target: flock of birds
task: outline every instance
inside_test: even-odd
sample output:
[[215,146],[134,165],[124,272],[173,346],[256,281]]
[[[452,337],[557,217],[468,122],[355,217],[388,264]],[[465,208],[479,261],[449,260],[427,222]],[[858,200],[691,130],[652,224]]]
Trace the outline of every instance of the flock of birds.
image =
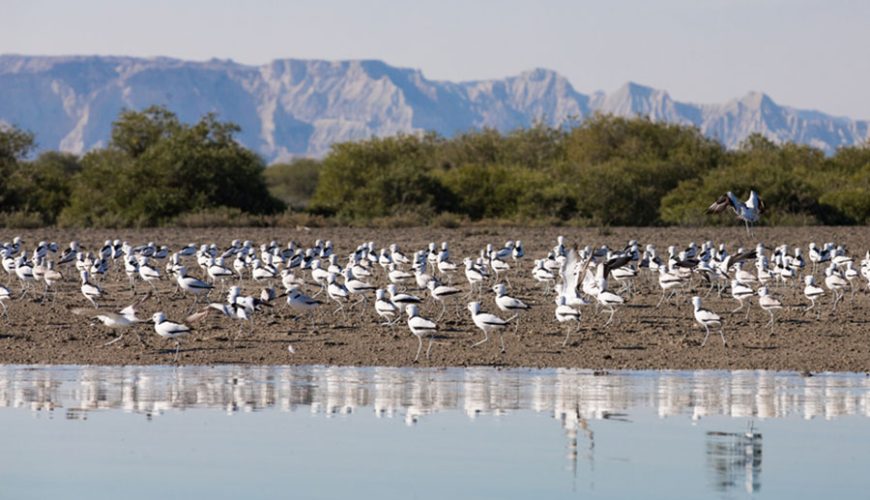
[[[122,331],[149,321],[159,336],[174,341],[177,360],[181,338],[192,333],[192,326],[213,315],[239,321],[239,335],[246,323],[253,332],[255,318],[282,300],[297,313],[293,320],[308,316],[315,331],[314,312],[333,303],[332,315],[366,307],[384,326],[392,328],[403,319],[418,342],[414,362],[421,356],[424,338],[428,338],[427,359],[440,321],[451,307],[459,321],[463,309],[454,307],[461,296],[473,325],[484,334],[472,347],[489,342],[491,334],[499,334],[501,351],[505,352],[504,333],[512,326],[516,332],[523,314],[532,307],[543,307],[547,301],[529,301],[512,295],[511,283],[523,270],[526,253],[522,241],[509,241],[501,246],[487,245],[474,255],[455,260],[446,241],[406,254],[394,243],[380,249],[372,242],[364,242],[340,258],[331,241],[318,240],[308,248],[291,241],[285,245],[236,240],[221,248],[216,244],[191,244],[175,250],[152,242],[135,247],[122,240],[106,241],[101,248],[89,251],[73,240],[62,252],[56,243],[41,241],[28,253],[20,236],[0,246],[3,270],[20,284],[20,292],[14,295],[8,286],[0,286],[0,307],[8,318],[8,301],[43,292],[40,301],[50,301],[66,279],[60,269],[74,269],[80,278],[80,293],[89,306],[70,309],[72,313],[94,318],[110,329]],[[701,292],[730,296],[739,304],[730,314],[744,310],[747,318],[753,298],[769,316],[768,326],[773,328],[784,301],[771,292],[771,288],[799,299],[800,290],[808,303],[803,310],[820,312],[819,301],[830,293],[832,311],[865,280],[870,288],[870,250],[857,266],[843,245],[810,243],[806,262],[801,247],[759,245],[729,253],[725,244],[691,243],[685,247],[668,246],[666,255],[660,255],[655,247],[631,240],[622,248],[597,247],[569,248],[561,235],[553,248],[533,261],[530,272],[542,295],[552,297],[555,320],[560,324],[580,324],[585,306],[608,316],[600,328],[611,326],[619,308],[637,294],[660,289],[657,308],[673,303],[684,290],[699,293],[691,298],[694,320],[705,329],[704,346],[713,328],[726,345],[722,315],[703,306]],[[756,220],[765,206],[753,191],[745,204],[729,193],[712,205],[709,212],[720,212],[728,205],[748,225]],[[140,307],[168,295],[173,300],[192,299],[185,319],[172,321],[162,311],[154,312],[148,321],[136,316]],[[109,282],[121,287],[125,282],[135,297],[137,284],[145,283],[147,291],[132,304],[117,312],[101,308]],[[495,309],[483,306],[484,289],[492,290]],[[816,282],[817,270],[824,269],[823,287]],[[568,344],[572,330],[568,327],[562,346]],[[252,283],[260,293],[245,295]],[[362,319],[366,314],[354,312],[353,319]],[[431,315],[424,317],[423,308],[428,305]],[[112,344],[123,338],[123,333],[106,344]],[[199,268],[199,278],[188,271]],[[211,300],[226,293],[224,301]],[[165,290],[168,281],[174,290]]]
[[[18,295],[0,285],[0,306],[7,315],[7,301],[38,294],[37,282],[46,301],[51,299],[65,279],[58,269],[74,268],[79,276],[82,301],[91,306],[71,309],[73,313],[94,318],[109,328],[121,331],[150,320],[158,336],[174,340],[178,357],[179,339],[191,333],[192,326],[213,315],[239,321],[239,335],[245,323],[253,331],[255,317],[282,300],[300,316],[309,316],[314,331],[314,311],[329,306],[332,314],[368,306],[384,326],[394,327],[402,318],[418,341],[415,362],[422,352],[424,338],[428,338],[427,358],[440,321],[461,295],[473,323],[484,335],[473,347],[487,342],[494,333],[500,334],[501,350],[505,349],[503,333],[511,326],[517,330],[522,314],[532,307],[544,307],[545,301],[529,301],[511,295],[510,282],[524,268],[525,250],[521,241],[509,241],[499,248],[489,244],[476,255],[454,263],[447,241],[406,255],[396,244],[378,250],[372,241],[363,243],[341,260],[330,242],[317,241],[309,248],[291,242],[283,247],[274,241],[256,247],[251,241],[234,241],[227,247],[191,244],[174,252],[153,243],[135,247],[120,241],[107,242],[98,252],[87,252],[75,241],[59,254],[55,243],[40,242],[32,252],[25,251],[19,237],[0,248],[4,271],[21,282]],[[865,280],[870,287],[870,251],[857,267],[844,246],[809,244],[807,263],[801,248],[758,246],[729,253],[724,244],[692,243],[683,249],[672,246],[661,257],[654,246],[631,241],[622,249],[603,247],[568,248],[560,235],[554,247],[531,265],[531,278],[539,284],[538,292],[552,297],[554,318],[560,324],[576,323],[578,328],[586,305],[606,315],[601,328],[611,325],[619,308],[637,294],[657,288],[662,292],[656,307],[671,304],[684,289],[731,296],[738,306],[730,313],[749,312],[753,298],[769,316],[768,325],[772,328],[784,303],[771,292],[771,288],[797,296],[800,282],[807,304],[804,310],[820,312],[819,300],[830,293],[832,311]],[[192,301],[184,321],[171,321],[162,311],[154,312],[149,320],[137,318],[137,309],[166,295],[181,301],[185,295]],[[117,312],[98,307],[106,296],[105,288],[112,280],[134,292],[144,282],[147,291],[131,305]],[[726,344],[722,315],[704,308],[700,294],[691,298],[695,320],[705,329],[704,345],[713,328]],[[483,305],[482,297],[485,289],[493,291],[492,309]],[[244,295],[242,287],[254,283],[260,294]],[[824,268],[823,287],[816,283],[816,269]],[[227,300],[210,302],[214,295],[225,292]],[[190,275],[188,266],[200,269],[202,278]],[[567,345],[573,329],[568,328],[562,345]],[[420,311],[429,303],[430,317]],[[173,291],[166,290],[165,282],[173,283]],[[354,312],[353,319],[365,315]]]

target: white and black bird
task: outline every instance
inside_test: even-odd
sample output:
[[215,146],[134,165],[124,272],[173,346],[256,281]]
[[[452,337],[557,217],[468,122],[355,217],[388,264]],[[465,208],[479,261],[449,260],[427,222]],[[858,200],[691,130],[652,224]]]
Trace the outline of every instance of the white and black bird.
[[102,298],[103,294],[101,287],[90,281],[90,275],[88,271],[84,270],[80,274],[82,283],[80,289],[83,295],[95,308],[99,307],[96,300]]
[[140,278],[151,286],[152,290],[156,290],[154,282],[159,281],[161,276],[158,269],[150,264],[147,257],[141,255],[137,257],[138,271]]
[[3,314],[4,318],[8,319],[8,308],[5,302],[11,298],[11,293],[9,289],[4,286],[0,285],[0,306],[3,310]]
[[748,233],[751,225],[757,223],[760,217],[764,212],[766,208],[764,203],[757,193],[752,189],[748,198],[745,202],[740,200],[730,191],[721,196],[711,205],[707,208],[706,213],[720,213],[730,207],[733,211],[739,220],[743,220]]
[[767,286],[759,288],[758,293],[759,299],[759,307],[769,313],[770,317],[770,320],[767,325],[773,328],[775,320],[774,312],[783,308],[782,302],[770,295]]
[[464,258],[465,274],[467,280],[470,286],[467,296],[472,295],[476,287],[480,287],[485,279],[485,276],[481,269],[475,264],[471,258]]
[[[556,304],[560,303],[561,298],[565,298],[565,304],[572,307],[577,306],[588,305],[588,302],[578,294],[578,287],[580,280],[580,275],[584,268],[584,263],[579,260],[577,253],[573,248],[567,252],[559,272],[559,280],[555,286],[556,296]],[[536,261],[535,278],[538,279],[537,272],[540,270],[552,276],[544,267]]]
[[183,291],[194,295],[195,299],[192,307],[196,306],[199,300],[200,295],[207,294],[215,287],[213,285],[197,278],[188,275],[187,267],[183,266],[177,267],[176,278],[177,284]]
[[177,360],[180,347],[180,339],[190,334],[192,329],[188,326],[180,323],[173,322],[168,320],[163,312],[155,312],[152,317],[155,331],[160,337],[172,340],[176,343],[175,356],[175,360]]
[[659,307],[664,301],[669,300],[676,294],[679,289],[683,287],[684,281],[682,277],[677,273],[673,273],[667,270],[666,266],[663,265],[658,267],[658,281],[659,285],[662,290],[662,295],[656,307]]
[[293,286],[288,289],[286,293],[287,297],[286,302],[290,308],[303,314],[311,315],[313,327],[313,317],[312,313],[321,305],[321,302],[301,292],[297,287]]
[[[502,311],[510,313],[518,314],[529,309],[531,307],[521,300],[508,295],[506,286],[503,284],[497,284],[493,286],[493,290],[496,295],[495,302],[498,308]],[[518,327],[519,321],[515,321],[515,331]]]
[[393,325],[395,320],[400,313],[399,307],[391,301],[386,298],[386,291],[383,289],[377,289],[375,293],[376,298],[374,303],[376,314],[387,321],[381,324],[386,326]]
[[[804,313],[816,307],[816,300],[820,299],[825,293],[824,289],[817,285],[814,275],[809,275],[804,278],[805,286],[803,291],[805,297],[812,303],[805,309]],[[820,311],[818,310],[817,316],[820,316]]]
[[439,303],[441,304],[441,312],[436,320],[437,322],[442,318],[444,313],[446,310],[446,298],[457,295],[461,293],[461,290],[455,287],[439,284],[434,280],[430,280],[427,285],[431,297]]
[[426,353],[427,360],[429,357],[435,332],[437,331],[437,324],[433,321],[419,315],[419,307],[415,304],[407,304],[406,309],[408,317],[408,326],[412,334],[418,338],[418,349],[413,362],[417,362],[422,348],[422,339],[424,335],[429,335],[429,341]]
[[488,341],[490,333],[497,332],[500,334],[501,352],[505,352],[503,331],[514,317],[505,320],[493,314],[481,312],[481,306],[479,302],[470,302],[467,307],[471,314],[475,326],[484,332],[485,338],[473,344],[472,347],[480,345]]
[[394,284],[391,284],[386,287],[387,292],[389,293],[390,299],[397,307],[404,307],[409,304],[419,304],[423,301],[421,298],[411,294],[399,292]]
[[[566,297],[559,295],[559,301],[555,310],[555,318],[560,324],[573,321],[578,323],[578,330],[580,325],[579,324],[581,317],[581,312],[578,310],[566,304]],[[570,328],[566,334],[563,346],[567,345],[571,331]]]
[[[730,312],[735,313],[741,310],[746,306],[747,310],[746,315],[748,316],[751,306],[751,297],[756,294],[751,287],[743,284],[736,279],[731,281],[731,294],[733,298],[739,302],[739,306]],[[744,302],[749,302],[748,307]]]
[[346,286],[343,284],[338,282],[335,273],[329,273],[327,280],[327,296],[338,304],[338,306],[333,312],[335,313],[344,308],[344,303],[348,300],[350,293]]
[[849,284],[847,280],[842,276],[833,261],[830,266],[825,269],[825,279],[824,281],[826,288],[832,292],[834,296],[832,310],[836,310],[838,303],[844,298],[845,290]]
[[602,306],[602,312],[606,312],[610,314],[608,319],[603,326],[605,327],[611,324],[615,315],[616,307],[621,305],[625,302],[624,298],[619,295],[609,291],[606,288],[606,280],[600,277],[597,281],[597,293],[594,294],[598,304]]
[[692,302],[694,309],[694,319],[705,328],[705,337],[701,345],[704,346],[708,338],[710,331],[710,327],[719,327],[719,332],[723,342],[723,345],[727,345],[724,335],[723,330],[721,317],[717,314],[709,310],[702,307],[701,297],[697,296],[692,298]]
[[[95,309],[79,308],[75,308],[71,310],[74,314],[86,316],[96,319],[111,330],[117,330],[122,333],[114,339],[104,344],[106,346],[116,343],[122,339],[124,330],[136,325],[145,321],[136,317],[136,307],[149,298],[150,292],[135,303],[128,306],[118,312],[102,311]],[[137,333],[140,343],[144,345],[142,337]]]

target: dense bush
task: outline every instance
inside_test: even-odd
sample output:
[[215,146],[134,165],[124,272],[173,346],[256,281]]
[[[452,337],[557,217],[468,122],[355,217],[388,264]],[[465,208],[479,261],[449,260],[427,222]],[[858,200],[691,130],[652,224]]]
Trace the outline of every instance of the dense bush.
[[69,205],[61,213],[61,222],[73,225],[112,225],[139,226],[166,223],[187,212],[198,212],[219,207],[227,207],[254,214],[274,213],[283,209],[283,204],[269,194],[264,178],[264,165],[259,157],[236,142],[233,135],[239,130],[235,124],[220,122],[210,113],[193,125],[181,124],[175,116],[164,109],[154,107],[141,112],[125,111],[113,125],[112,142],[108,148],[90,152],[82,159],[82,170],[74,180]]
[[446,209],[454,204],[451,193],[435,178],[431,162],[439,140],[433,136],[420,137],[409,135],[400,135],[393,137],[372,139],[368,141],[336,144],[323,162],[317,188],[311,201],[311,210],[317,213],[360,219],[389,216],[412,212],[428,216]]
[[738,150],[729,151],[691,127],[600,115],[570,128],[554,128],[539,124],[505,134],[488,128],[445,138],[436,134],[406,135],[335,144],[322,160],[300,159],[266,168],[258,157],[233,139],[239,128],[207,114],[196,124],[183,124],[166,108],[152,107],[140,112],[124,111],[113,125],[111,143],[80,158],[50,151],[30,160],[35,144],[33,135],[12,127],[0,128],[0,225],[21,226],[58,223],[71,225],[134,226],[162,224],[201,225],[267,224],[285,226],[344,224],[396,227],[426,223],[447,227],[483,220],[501,223],[597,225],[734,224],[731,217],[705,215],[705,208],[727,190],[745,198],[751,188],[760,192],[768,207],[763,224],[870,224],[870,143],[841,149],[830,157],[807,145],[776,144],[758,134],[750,136]]
[[272,196],[280,200],[289,207],[298,210],[307,208],[310,200],[314,194],[317,187],[321,168],[320,161],[313,159],[303,158],[295,160],[290,163],[281,163],[270,166],[264,171],[267,187]]

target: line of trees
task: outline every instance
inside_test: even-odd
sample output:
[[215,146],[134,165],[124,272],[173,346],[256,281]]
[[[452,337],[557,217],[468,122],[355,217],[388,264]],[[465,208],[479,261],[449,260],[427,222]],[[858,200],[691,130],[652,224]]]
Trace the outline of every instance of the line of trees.
[[224,216],[201,219],[217,224],[258,216],[260,222],[287,220],[287,214],[304,213],[337,223],[365,224],[375,220],[399,220],[417,223],[490,219],[520,223],[570,223],[586,225],[692,225],[732,221],[703,215],[705,207],[728,189],[744,196],[752,188],[761,193],[770,209],[767,223],[860,224],[870,223],[870,143],[841,149],[831,157],[810,146],[791,144],[777,145],[759,135],[750,136],[739,149],[730,152],[692,127],[600,115],[571,128],[553,128],[541,124],[507,133],[484,129],[446,138],[436,134],[406,135],[335,144],[323,160],[303,159],[266,167],[261,158],[234,140],[239,128],[208,113],[195,124],[185,124],[164,107],[153,107],[140,111],[123,111],[113,125],[109,145],[80,156],[50,151],[30,160],[36,142],[32,134],[13,127],[0,128],[0,225],[152,226],[191,221],[191,214],[218,213]]
[[504,134],[492,130],[474,131],[448,139],[436,135],[388,137],[335,145],[323,160],[316,189],[310,201],[309,210],[354,220],[411,212],[426,214],[452,213],[472,219],[488,218],[555,223],[566,221],[592,225],[693,225],[734,222],[729,218],[707,217],[703,210],[719,196],[729,190],[745,197],[751,188],[760,192],[770,210],[765,221],[777,224],[867,224],[870,220],[870,143],[840,149],[830,158],[817,148],[790,143],[778,145],[755,133],[733,152],[691,127],[610,116],[596,116],[571,129],[552,128],[541,125]]

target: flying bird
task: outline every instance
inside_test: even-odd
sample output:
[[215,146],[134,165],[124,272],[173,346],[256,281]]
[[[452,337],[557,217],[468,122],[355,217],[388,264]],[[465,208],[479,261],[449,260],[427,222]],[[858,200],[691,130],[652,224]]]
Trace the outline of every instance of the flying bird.
[[751,189],[749,197],[745,202],[741,201],[730,191],[720,197],[711,205],[706,210],[707,214],[724,212],[729,206],[733,210],[738,219],[743,221],[749,234],[751,224],[756,224],[760,217],[765,211],[766,207],[763,201],[755,191]]

